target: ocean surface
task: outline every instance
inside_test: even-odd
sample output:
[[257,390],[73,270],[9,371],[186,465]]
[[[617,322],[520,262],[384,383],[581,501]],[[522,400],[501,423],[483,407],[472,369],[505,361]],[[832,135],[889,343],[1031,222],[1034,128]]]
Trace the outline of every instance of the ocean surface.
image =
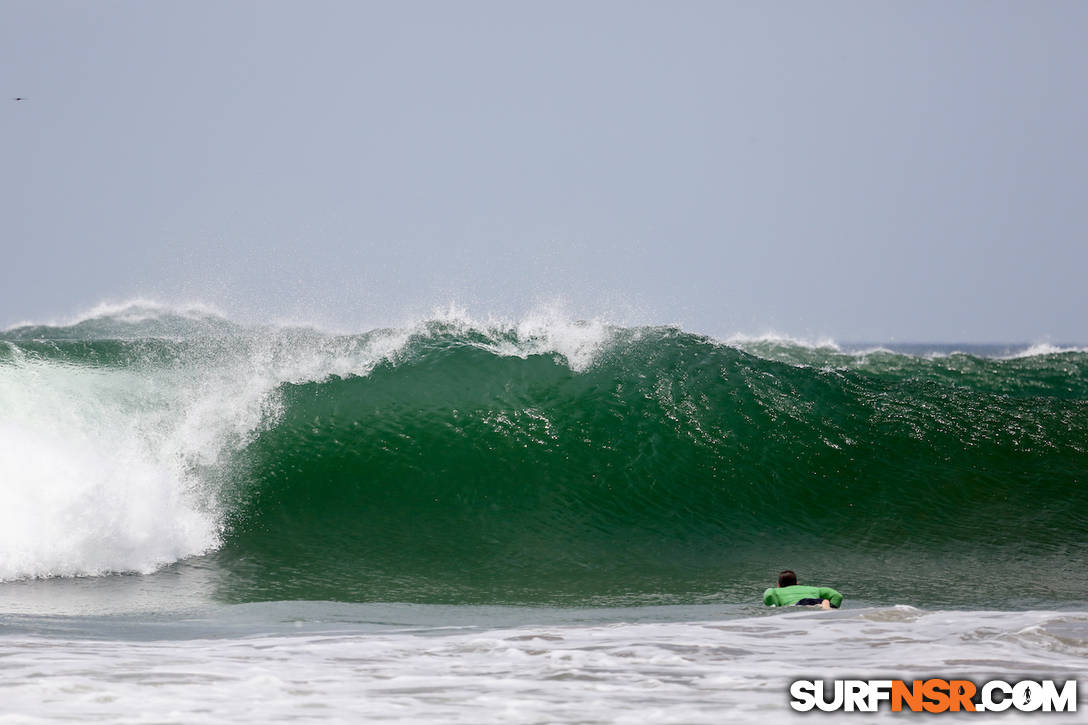
[[[402,327],[337,334],[303,326],[243,324],[205,309],[135,303],[98,309],[65,325],[21,325],[0,333],[0,723],[69,721],[150,722],[602,722],[719,723],[821,718],[789,709],[788,682],[800,678],[1074,679],[1088,670],[1088,349],[1070,345],[850,345],[770,337],[718,339],[674,327],[621,327],[542,312],[517,321],[476,320],[454,309]],[[828,612],[764,608],[760,597],[784,567],[846,596],[842,610]],[[1088,683],[1084,680],[1077,714],[953,715],[975,722],[1088,722]],[[913,716],[840,714],[858,722]]]

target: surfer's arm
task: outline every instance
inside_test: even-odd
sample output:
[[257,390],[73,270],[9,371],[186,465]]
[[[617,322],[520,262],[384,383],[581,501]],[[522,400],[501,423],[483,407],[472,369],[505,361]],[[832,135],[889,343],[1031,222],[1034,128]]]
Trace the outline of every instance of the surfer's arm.
[[770,606],[778,606],[779,603],[775,594],[775,588],[768,588],[764,593],[763,597],[763,601],[765,605]]
[[844,598],[842,594],[833,589],[825,587],[819,587],[819,597],[829,600],[832,607],[837,608],[840,606]]

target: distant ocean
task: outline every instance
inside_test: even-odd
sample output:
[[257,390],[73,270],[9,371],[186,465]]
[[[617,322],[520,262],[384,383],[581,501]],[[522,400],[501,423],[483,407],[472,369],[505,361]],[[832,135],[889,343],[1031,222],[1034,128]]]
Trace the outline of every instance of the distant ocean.
[[[787,685],[794,678],[959,676],[970,680],[1074,679],[1088,669],[1088,349],[1069,345],[847,345],[768,338],[716,339],[674,327],[621,327],[541,313],[517,321],[477,320],[454,310],[402,328],[335,334],[305,327],[242,324],[207,310],[136,303],[104,308],[64,325],[23,325],[0,332],[0,723],[69,720],[158,723],[394,720],[400,722],[772,722],[792,718]],[[842,610],[825,612],[763,608],[761,595],[784,567],[847,596]],[[1088,682],[1080,682],[1081,713],[1038,715],[1048,722],[1084,721]],[[1007,713],[965,717],[972,723],[1038,718]]]

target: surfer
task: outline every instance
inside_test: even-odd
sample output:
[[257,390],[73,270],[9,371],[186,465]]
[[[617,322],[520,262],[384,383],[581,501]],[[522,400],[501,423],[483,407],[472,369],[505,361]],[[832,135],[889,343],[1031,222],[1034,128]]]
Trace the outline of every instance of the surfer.
[[843,595],[831,588],[798,585],[796,573],[791,570],[784,570],[779,574],[777,587],[768,588],[764,593],[763,598],[764,604],[770,606],[788,606],[792,605],[811,606],[818,606],[825,609],[838,608],[843,600]]

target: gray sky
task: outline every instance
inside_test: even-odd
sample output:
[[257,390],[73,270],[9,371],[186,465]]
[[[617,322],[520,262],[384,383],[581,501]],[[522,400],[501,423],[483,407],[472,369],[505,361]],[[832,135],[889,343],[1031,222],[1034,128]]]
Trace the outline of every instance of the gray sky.
[[97,302],[141,296],[168,301],[205,300],[241,317],[302,317],[352,327],[390,324],[455,300],[477,315],[517,315],[541,300],[561,299],[574,317],[609,313],[628,323],[680,323],[690,330],[720,335],[768,331],[841,340],[1088,341],[1088,144],[1088,2],[289,2],[73,2],[1,0],[0,5],[0,213],[0,324],[68,316]]

